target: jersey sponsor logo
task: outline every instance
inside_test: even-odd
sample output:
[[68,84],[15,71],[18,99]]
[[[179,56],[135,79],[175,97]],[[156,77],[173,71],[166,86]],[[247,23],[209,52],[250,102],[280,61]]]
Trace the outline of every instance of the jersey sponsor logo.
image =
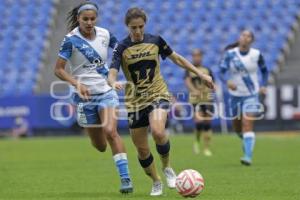
[[152,55],[150,51],[146,51],[148,52],[143,52],[136,54],[132,54],[130,58],[128,59],[135,59],[151,56]]

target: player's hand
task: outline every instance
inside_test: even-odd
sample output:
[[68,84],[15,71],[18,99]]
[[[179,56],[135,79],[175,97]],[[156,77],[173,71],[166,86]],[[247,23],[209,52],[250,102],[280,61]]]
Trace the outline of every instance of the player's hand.
[[122,82],[117,81],[112,84],[112,88],[116,90],[120,90],[124,89],[124,85],[126,85]]
[[260,87],[259,92],[261,95],[266,95],[267,91],[267,88],[263,86],[264,87]]
[[215,90],[215,85],[213,81],[211,76],[201,73],[200,72],[199,76],[204,83],[207,87],[213,90]]
[[88,89],[85,85],[78,83],[80,84],[77,84],[76,88],[80,97],[81,98],[85,100],[89,100],[90,98],[90,93]]
[[227,87],[232,90],[234,91],[237,90],[237,86],[231,81],[229,81],[231,80],[227,81]]

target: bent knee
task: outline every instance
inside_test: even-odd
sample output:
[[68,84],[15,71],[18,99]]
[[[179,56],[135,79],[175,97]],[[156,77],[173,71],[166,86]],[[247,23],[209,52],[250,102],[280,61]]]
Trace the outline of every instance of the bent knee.
[[102,144],[92,143],[92,144],[94,147],[95,148],[99,151],[101,152],[105,152],[107,147],[107,144]]
[[107,139],[110,140],[114,140],[119,137],[118,133],[115,127],[111,126],[106,126],[108,127],[104,127],[103,130],[104,134],[105,134]]
[[154,139],[157,144],[160,144],[165,142],[167,137],[164,130],[163,131],[161,130],[152,130],[153,139]]
[[146,147],[137,147],[138,154],[140,159],[144,159],[148,158],[148,157],[150,153],[150,149]]

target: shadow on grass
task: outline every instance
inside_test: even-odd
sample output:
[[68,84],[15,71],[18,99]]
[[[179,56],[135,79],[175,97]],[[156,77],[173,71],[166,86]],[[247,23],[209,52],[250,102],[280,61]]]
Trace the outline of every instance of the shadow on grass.
[[51,193],[45,193],[38,195],[41,197],[38,199],[47,199],[51,198],[56,199],[104,199],[140,199],[145,199],[145,194],[138,193],[128,194],[122,194],[116,191],[117,192],[71,192]]

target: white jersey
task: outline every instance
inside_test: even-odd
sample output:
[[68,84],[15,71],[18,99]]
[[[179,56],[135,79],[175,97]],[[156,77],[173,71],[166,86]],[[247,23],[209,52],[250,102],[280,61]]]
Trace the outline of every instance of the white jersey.
[[87,86],[91,94],[98,94],[107,92],[111,89],[106,80],[108,72],[107,58],[108,56],[108,47],[114,48],[117,43],[117,39],[107,30],[99,27],[95,27],[96,36],[94,40],[90,40],[82,36],[80,32],[78,26],[64,37],[58,56],[62,58],[69,61],[71,73],[73,77],[81,83]]
[[247,52],[243,53],[237,47],[232,49],[226,51],[226,52],[220,66],[221,67],[221,71],[226,72],[226,80],[231,80],[237,87],[236,91],[229,89],[229,93],[234,96],[249,96],[258,94],[259,88],[260,87],[258,73],[260,70],[263,74],[263,80],[265,85],[267,81],[267,70],[265,65],[264,60],[259,50],[252,48]]

